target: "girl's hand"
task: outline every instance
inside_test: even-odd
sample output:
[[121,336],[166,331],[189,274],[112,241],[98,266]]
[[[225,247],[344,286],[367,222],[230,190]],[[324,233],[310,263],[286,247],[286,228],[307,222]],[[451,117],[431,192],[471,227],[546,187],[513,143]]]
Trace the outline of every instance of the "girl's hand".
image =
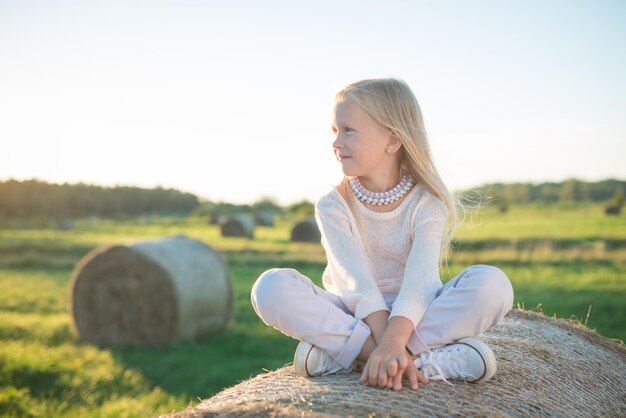
[[390,379],[388,386],[390,389],[399,390],[402,388],[402,379],[403,375],[407,376],[409,382],[409,386],[411,390],[418,391],[418,381],[424,384],[428,384],[429,380],[421,374],[414,362],[414,359],[407,350],[405,353],[408,359],[408,365],[405,370],[403,374],[398,373],[393,379]]
[[397,391],[401,390],[402,386],[402,379],[403,375],[407,376],[411,390],[418,391],[418,382],[427,383],[429,382],[418,370],[414,363],[412,358],[405,348],[401,348],[394,346],[384,345],[380,345],[371,354],[364,368],[360,380],[360,384],[368,381],[371,386],[387,387]]
[[361,383],[368,382],[372,386],[386,387],[388,383],[399,371],[407,366],[405,357],[402,348],[381,344],[375,348],[372,352],[365,365],[360,380]]
[[387,387],[397,390],[402,389],[402,377],[406,374],[409,380],[410,389],[418,391],[418,382],[428,383],[427,379],[417,370],[411,355],[406,349],[406,344],[415,327],[409,319],[401,316],[396,316],[390,320],[378,345],[371,353],[366,363],[360,379],[360,383],[368,381],[372,386]]

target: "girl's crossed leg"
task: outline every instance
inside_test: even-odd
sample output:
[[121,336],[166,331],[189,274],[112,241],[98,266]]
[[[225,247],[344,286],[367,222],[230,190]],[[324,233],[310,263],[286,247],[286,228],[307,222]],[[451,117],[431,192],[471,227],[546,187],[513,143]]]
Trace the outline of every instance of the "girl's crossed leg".
[[[338,363],[347,369],[358,356],[370,333],[369,327],[362,321],[355,319],[340,298],[314,285],[310,279],[293,269],[272,269],[263,273],[254,284],[251,294],[252,304],[257,314],[266,324],[274,327],[290,337],[307,341],[325,351]],[[407,348],[415,355],[450,343],[466,337],[474,337],[495,325],[510,311],[513,301],[513,289],[507,276],[497,267],[481,264],[468,267],[442,287],[427,308],[423,317],[408,341]],[[390,308],[396,295],[384,294],[387,303]]]

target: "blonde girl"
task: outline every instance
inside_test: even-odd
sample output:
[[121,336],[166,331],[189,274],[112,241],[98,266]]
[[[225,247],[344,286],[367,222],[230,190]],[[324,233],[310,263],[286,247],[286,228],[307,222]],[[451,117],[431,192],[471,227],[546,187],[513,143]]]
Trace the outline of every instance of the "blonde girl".
[[261,275],[252,287],[251,300],[255,310],[263,322],[300,341],[293,360],[297,374],[310,377],[356,369],[357,364],[363,366],[360,381],[375,386],[401,390],[404,376],[412,390],[418,390],[418,382],[453,379],[478,383],[488,381],[496,372],[496,358],[490,346],[475,337],[500,321],[513,306],[513,289],[507,276],[498,268],[484,264],[470,266],[443,286],[438,270],[446,255],[456,227],[457,209],[463,205],[445,186],[433,163],[419,105],[408,84],[396,79],[369,79],[353,83],[338,92],[335,98],[332,128],[335,138],[332,148],[345,176],[341,183],[316,201],[315,214],[328,260],[322,277],[324,289],[315,286],[310,279],[293,269],[271,269]]

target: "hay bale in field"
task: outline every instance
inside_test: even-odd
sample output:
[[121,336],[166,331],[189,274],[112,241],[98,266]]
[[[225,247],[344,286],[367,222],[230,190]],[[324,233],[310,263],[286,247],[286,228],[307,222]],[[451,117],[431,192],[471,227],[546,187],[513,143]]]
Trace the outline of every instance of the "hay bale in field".
[[291,241],[296,242],[313,242],[318,243],[321,241],[321,237],[319,229],[317,224],[314,218],[309,218],[305,220],[297,223],[296,223],[291,232]]
[[255,224],[250,218],[243,215],[235,215],[227,218],[221,225],[221,233],[223,237],[244,237],[251,238],[253,237]]
[[260,212],[255,215],[255,217],[254,221],[256,225],[261,226],[266,226],[271,227],[275,225],[274,219],[274,215],[271,213],[264,212]]
[[626,349],[621,345],[570,321],[553,319],[531,312],[512,310],[499,325],[480,336],[493,348],[498,360],[498,371],[493,379],[481,385],[457,382],[452,387],[442,381],[433,381],[428,385],[421,385],[418,393],[404,389],[399,392],[357,384],[360,374],[355,372],[308,379],[296,376],[292,365],[254,378],[227,389],[194,407],[172,416],[177,417],[210,417],[225,416],[248,417],[273,416],[296,417],[393,416],[487,416],[510,417],[545,416],[580,417],[599,416],[626,416]]
[[231,280],[226,267],[216,251],[199,241],[182,236],[178,236],[160,240],[140,242],[127,246],[121,245],[103,246],[92,251],[79,262],[73,273],[71,288],[71,307],[76,331],[81,339],[95,344],[108,346],[127,345],[156,345],[167,344],[177,340],[192,340],[226,327],[232,321],[234,308],[234,296]]

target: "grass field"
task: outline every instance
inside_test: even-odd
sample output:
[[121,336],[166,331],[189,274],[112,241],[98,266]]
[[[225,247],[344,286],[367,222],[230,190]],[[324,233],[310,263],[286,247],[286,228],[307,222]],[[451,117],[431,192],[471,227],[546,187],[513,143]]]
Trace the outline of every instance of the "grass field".
[[[291,362],[297,342],[263,325],[254,314],[249,302],[250,287],[261,272],[272,267],[295,267],[319,284],[325,260],[322,248],[317,244],[293,244],[289,242],[290,223],[284,222],[273,228],[257,227],[254,240],[220,237],[218,229],[197,219],[142,218],[130,221],[78,220],[74,230],[0,229],[0,416],[105,416],[110,417],[149,416],[181,409],[240,381]],[[228,330],[194,343],[179,343],[163,348],[99,348],[79,342],[73,334],[69,305],[69,280],[76,262],[94,247],[102,244],[131,242],[183,233],[201,240],[219,250],[227,261],[236,291],[236,320]],[[456,245],[458,249],[441,272],[445,282],[470,264],[485,263],[500,267],[507,273],[515,289],[515,302],[529,309],[539,306],[545,314],[566,318],[575,317],[607,337],[626,340],[626,216],[606,217],[598,204],[567,207],[514,207],[508,212],[484,211],[468,220],[458,231]]]

